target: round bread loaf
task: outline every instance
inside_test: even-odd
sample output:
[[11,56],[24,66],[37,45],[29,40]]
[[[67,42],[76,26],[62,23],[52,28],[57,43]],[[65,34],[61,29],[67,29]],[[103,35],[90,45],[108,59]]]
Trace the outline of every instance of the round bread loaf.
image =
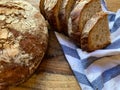
[[33,73],[40,63],[45,53],[47,47],[48,35],[47,24],[46,26],[45,20],[42,15],[41,15],[37,9],[27,2],[23,0],[1,0],[0,3],[0,88],[3,86],[15,85],[20,83],[26,80]]

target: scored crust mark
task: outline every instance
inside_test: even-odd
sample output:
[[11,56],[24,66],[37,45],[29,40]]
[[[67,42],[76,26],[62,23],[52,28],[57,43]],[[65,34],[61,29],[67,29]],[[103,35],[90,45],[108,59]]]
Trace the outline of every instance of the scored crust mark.
[[42,59],[45,53],[47,46],[47,39],[48,35],[47,26],[45,20],[38,10],[31,5],[25,1],[21,0],[2,0],[0,3],[0,84],[3,83],[8,85],[12,85],[17,84],[21,82],[26,80],[35,70],[38,66]]
[[26,10],[21,7],[17,6],[12,6],[12,2],[10,3],[11,2],[7,3],[6,4],[6,5],[2,3],[2,5],[0,2],[0,7],[3,8],[15,9],[22,10]]

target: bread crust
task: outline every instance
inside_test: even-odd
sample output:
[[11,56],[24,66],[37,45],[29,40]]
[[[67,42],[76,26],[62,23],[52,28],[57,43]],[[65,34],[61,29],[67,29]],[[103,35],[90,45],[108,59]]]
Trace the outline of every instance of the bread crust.
[[44,2],[46,1],[44,0],[40,0],[39,7],[41,13],[45,18],[46,19],[47,19],[44,8],[45,8]]
[[20,83],[28,79],[33,73],[37,68],[41,61],[45,53],[47,47],[48,37],[48,32],[45,20],[42,15],[41,15],[37,9],[27,2],[23,0],[1,0],[0,5],[0,85],[4,86],[15,85]]

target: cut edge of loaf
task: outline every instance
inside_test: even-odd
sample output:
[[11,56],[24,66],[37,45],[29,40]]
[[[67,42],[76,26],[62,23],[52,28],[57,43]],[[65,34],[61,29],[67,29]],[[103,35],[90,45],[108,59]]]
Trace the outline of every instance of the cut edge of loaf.
[[[95,15],[89,20],[87,22],[85,25],[85,26],[82,32],[81,39],[80,38],[81,42],[81,49],[89,52],[100,49],[104,48],[111,43],[110,34],[110,32],[108,24],[108,14],[102,11],[100,12]],[[99,27],[100,29],[97,28]]]

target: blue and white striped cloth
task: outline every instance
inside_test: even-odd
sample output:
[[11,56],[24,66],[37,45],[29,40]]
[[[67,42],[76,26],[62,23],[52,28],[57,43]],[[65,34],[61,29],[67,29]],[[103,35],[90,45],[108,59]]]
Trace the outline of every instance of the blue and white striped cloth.
[[69,40],[69,38],[61,34],[56,32],[56,35],[59,42],[63,50],[65,56],[74,73],[79,84],[82,89],[83,90],[120,90],[120,54],[120,11],[119,9],[116,13],[108,11],[107,10],[104,1],[102,1],[102,6],[104,11],[108,12],[109,14],[108,19],[109,17],[109,25],[111,33],[112,44],[111,44],[107,47],[104,49],[93,51],[95,52],[88,53],[84,51],[83,51],[79,48],[73,43]]

